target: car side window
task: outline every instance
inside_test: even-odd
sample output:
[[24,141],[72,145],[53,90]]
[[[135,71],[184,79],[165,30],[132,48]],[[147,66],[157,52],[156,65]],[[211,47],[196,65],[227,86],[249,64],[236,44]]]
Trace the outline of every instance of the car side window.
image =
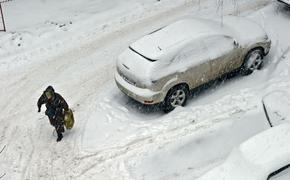
[[[172,58],[167,60],[161,61],[163,60],[157,61],[154,70],[151,71],[154,72],[154,76],[162,76],[157,74],[159,74],[165,72],[164,70],[169,73],[184,72],[191,68],[203,63],[207,61],[208,59],[208,53],[206,49],[201,41],[193,41],[195,42],[185,43],[186,45],[176,51],[173,51],[174,54]],[[168,55],[171,57],[172,53]],[[160,69],[164,69],[161,72]],[[185,42],[180,42],[183,43]]]
[[210,58],[213,59],[217,58],[229,53],[230,52],[234,49],[235,49],[235,40],[232,38],[228,36],[219,35],[217,36],[212,36],[205,39],[204,40],[204,44],[205,46],[208,50]]
[[286,166],[281,168],[278,170],[272,173],[268,176],[267,180],[289,180],[290,178],[290,164]]
[[205,47],[202,41],[194,41],[194,42],[187,44],[184,48],[180,50],[173,60],[172,63],[177,63],[181,62],[184,63],[189,62],[187,63],[192,63],[196,62],[196,63],[204,60],[207,59],[208,55],[207,49]]

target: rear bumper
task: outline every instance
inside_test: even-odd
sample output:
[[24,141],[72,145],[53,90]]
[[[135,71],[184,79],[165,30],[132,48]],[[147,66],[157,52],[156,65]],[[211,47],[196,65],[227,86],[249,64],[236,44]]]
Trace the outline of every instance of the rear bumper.
[[143,104],[156,104],[162,102],[164,97],[162,92],[156,92],[149,89],[145,89],[137,87],[131,84],[130,84],[122,78],[118,72],[116,72],[115,75],[115,81],[118,87],[123,93],[137,101]]

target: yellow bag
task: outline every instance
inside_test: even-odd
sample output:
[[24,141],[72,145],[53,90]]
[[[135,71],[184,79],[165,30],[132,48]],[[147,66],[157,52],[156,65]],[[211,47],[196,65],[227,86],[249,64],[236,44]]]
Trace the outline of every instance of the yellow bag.
[[71,109],[69,109],[69,110],[65,112],[64,123],[64,124],[66,128],[67,129],[69,130],[73,128],[74,124],[74,118],[73,113]]

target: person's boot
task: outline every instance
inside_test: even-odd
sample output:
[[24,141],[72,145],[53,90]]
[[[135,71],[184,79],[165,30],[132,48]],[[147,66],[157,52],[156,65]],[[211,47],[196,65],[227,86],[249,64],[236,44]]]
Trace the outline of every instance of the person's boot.
[[58,142],[62,140],[61,139],[63,138],[63,135],[60,133],[59,132],[58,137],[56,141]]
[[63,125],[60,129],[60,132],[63,133],[65,132],[64,126]]

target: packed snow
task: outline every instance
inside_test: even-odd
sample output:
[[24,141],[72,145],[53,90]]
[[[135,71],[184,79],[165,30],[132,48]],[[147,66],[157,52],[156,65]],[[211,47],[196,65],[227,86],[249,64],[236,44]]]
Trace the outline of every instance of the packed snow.
[[[0,32],[0,107],[1,111],[0,122],[0,179],[16,180],[29,179],[94,179],[111,180],[122,179],[127,180],[196,179],[215,167],[223,163],[233,149],[249,138],[269,128],[261,103],[263,98],[271,119],[279,124],[289,121],[289,102],[286,97],[290,97],[289,73],[290,69],[290,49],[289,45],[290,11],[284,5],[268,0],[224,0],[224,8],[220,7],[217,1],[207,0],[129,0],[125,1],[113,0],[77,0],[73,2],[68,0],[59,1],[55,0],[14,0],[3,4],[3,9],[7,26],[7,32]],[[181,107],[168,114],[163,114],[158,107],[142,105],[131,100],[116,87],[114,80],[115,65],[118,56],[132,43],[151,32],[181,19],[190,17],[215,18],[219,16],[222,22],[222,14],[244,16],[254,21],[264,28],[272,42],[272,48],[265,60],[264,68],[247,77],[235,76],[224,81],[218,80],[208,87],[202,89],[190,98],[186,107]],[[37,113],[37,100],[47,85],[52,85],[67,101],[74,112],[76,123],[73,129],[65,133],[62,141],[57,143],[52,128],[43,112]],[[245,26],[244,30],[251,33],[251,28]]]

